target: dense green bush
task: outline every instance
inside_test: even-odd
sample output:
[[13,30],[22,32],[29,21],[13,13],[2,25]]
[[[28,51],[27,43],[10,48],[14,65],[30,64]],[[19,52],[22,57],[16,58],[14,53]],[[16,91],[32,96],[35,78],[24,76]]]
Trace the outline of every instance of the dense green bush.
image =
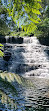
[[[41,15],[40,19],[41,17],[41,21],[38,25],[38,28],[36,34],[36,35],[39,39],[42,44],[49,45],[49,5],[45,5],[45,7],[44,7],[42,12],[41,10]],[[47,8],[46,9],[46,7],[47,7]]]
[[[38,25],[38,29],[37,32],[38,34],[40,34],[40,36],[47,37],[49,36],[49,18],[47,18],[42,21],[41,21],[41,23]],[[38,32],[39,32],[39,33]],[[39,35],[38,36],[39,36]]]

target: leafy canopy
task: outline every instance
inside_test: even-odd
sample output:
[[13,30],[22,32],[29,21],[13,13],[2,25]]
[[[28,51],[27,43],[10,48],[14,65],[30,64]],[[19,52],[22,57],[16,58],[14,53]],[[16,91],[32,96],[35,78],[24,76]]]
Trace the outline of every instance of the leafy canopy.
[[38,25],[38,27],[37,25],[38,29],[36,33],[37,33],[36,36],[38,36],[41,41],[42,39],[43,43],[45,39],[46,46],[47,45],[49,45],[49,0],[42,0],[41,6],[43,7],[41,11],[41,16],[40,17],[41,21]]
[[[22,27],[22,29],[24,29],[25,31],[27,31],[27,34],[28,32],[34,32],[36,29],[37,28],[37,24],[39,23],[40,20],[39,15],[41,14],[39,10],[42,8],[40,4],[41,0],[12,0],[10,1],[10,0],[8,0],[7,10],[8,10],[9,16],[11,16],[15,23],[16,23],[17,20],[17,24],[19,29],[20,21],[21,20],[22,24],[21,27]],[[23,20],[24,20],[24,21]],[[23,22],[22,21],[23,21]]]

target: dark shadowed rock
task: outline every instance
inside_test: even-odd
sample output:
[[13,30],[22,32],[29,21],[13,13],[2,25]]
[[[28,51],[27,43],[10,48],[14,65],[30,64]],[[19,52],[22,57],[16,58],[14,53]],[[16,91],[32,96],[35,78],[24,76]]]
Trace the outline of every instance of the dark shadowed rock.
[[8,43],[12,43],[12,37],[8,37],[6,42]]
[[4,37],[6,38],[6,42],[9,43],[14,43],[17,44],[15,43],[19,44],[23,43],[23,38],[21,37],[15,37],[11,36],[13,37],[6,36],[8,37]]
[[6,43],[6,38],[2,35],[0,35],[0,43]]
[[0,111],[3,111],[1,108]]
[[23,43],[23,38],[21,37],[17,38],[19,37],[15,38],[17,37],[12,37],[12,43],[16,43],[20,44]]
[[8,50],[8,49],[12,48],[12,45],[6,44],[4,46],[4,50]]
[[40,43],[43,45],[49,46],[49,35],[45,37],[41,36],[43,37],[38,37]]
[[12,43],[16,43],[16,38],[14,37],[12,37]]
[[9,51],[5,51],[4,54],[3,58],[5,61],[9,61],[9,60],[11,56],[11,52]]
[[29,36],[30,37],[31,37],[35,35],[31,33]]
[[17,43],[21,44],[22,42],[23,44],[23,39],[24,38],[21,37],[17,38]]

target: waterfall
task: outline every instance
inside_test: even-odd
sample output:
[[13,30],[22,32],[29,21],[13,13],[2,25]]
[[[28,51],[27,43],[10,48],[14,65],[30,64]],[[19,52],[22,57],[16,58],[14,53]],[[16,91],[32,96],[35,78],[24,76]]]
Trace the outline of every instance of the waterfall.
[[[32,76],[45,77],[49,77],[49,62],[48,55],[46,51],[47,49],[48,51],[49,47],[47,46],[41,45],[36,37],[24,37],[23,39],[23,43],[19,44],[12,44],[11,43],[12,47],[10,50],[12,54],[12,55],[9,61],[8,62],[4,61],[4,64],[3,63],[3,61],[2,59],[2,63],[3,65],[4,65],[4,71],[5,70],[9,70],[7,71],[12,72],[20,74],[23,76],[28,77]],[[1,67],[0,67],[1,70],[2,69],[3,69],[3,67],[1,68]],[[1,65],[0,66],[1,66],[3,66]]]
[[9,36],[5,36],[6,42],[7,44],[8,42],[8,40]]
[[[5,71],[8,71],[3,73],[0,71],[0,110],[4,111],[8,110],[6,111],[36,111],[34,110],[40,111],[38,110],[43,111],[41,110],[46,111],[48,111],[49,105],[49,46],[47,46],[41,45],[36,37],[24,37],[23,39],[23,43],[20,44],[20,41],[18,45],[18,43],[13,43],[13,45],[11,41],[11,43],[8,43],[8,37],[7,39],[7,43],[5,44],[4,45],[4,50],[6,53],[5,52],[6,58],[10,52],[11,54],[10,58],[7,62],[7,59],[1,58],[0,59],[0,70]],[[10,73],[13,72],[15,73]],[[7,56],[6,54],[7,52]]]

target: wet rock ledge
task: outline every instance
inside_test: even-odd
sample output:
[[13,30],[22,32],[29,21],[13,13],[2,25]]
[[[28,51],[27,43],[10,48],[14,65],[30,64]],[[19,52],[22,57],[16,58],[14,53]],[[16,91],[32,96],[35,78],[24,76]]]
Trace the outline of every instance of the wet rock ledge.
[[16,43],[20,44],[23,43],[23,38],[21,37],[7,36],[0,35],[0,43]]

